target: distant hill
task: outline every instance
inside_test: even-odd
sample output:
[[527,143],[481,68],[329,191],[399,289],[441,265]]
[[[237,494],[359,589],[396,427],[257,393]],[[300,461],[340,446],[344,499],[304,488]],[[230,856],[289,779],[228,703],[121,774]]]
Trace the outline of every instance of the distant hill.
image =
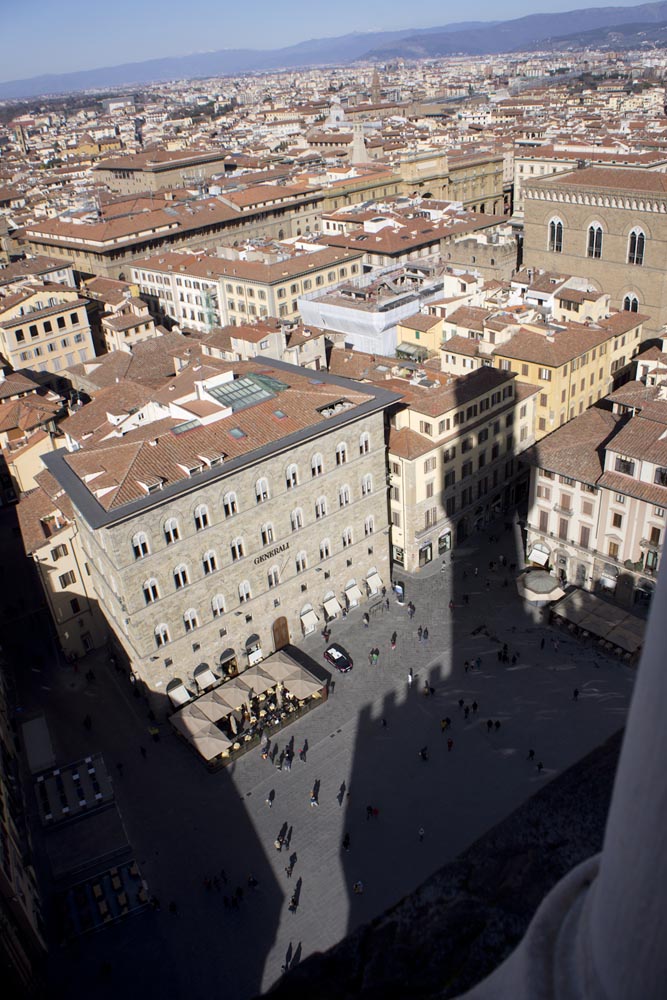
[[560,50],[564,38],[582,37],[592,31],[588,44],[610,44],[605,41],[615,29],[632,26],[626,38],[645,32],[641,39],[648,42],[662,38],[667,17],[667,0],[633,7],[590,8],[555,14],[535,14],[508,21],[455,23],[427,29],[346,34],[335,38],[314,39],[276,50],[231,49],[156,59],[72,73],[45,75],[28,79],[0,83],[0,99],[8,100],[86,90],[107,90],[129,85],[139,85],[167,80],[201,78],[313,66],[350,64],[362,60],[386,61],[394,58],[415,59],[443,57],[454,54],[488,55],[540,49]]
[[650,39],[652,28],[667,21],[667,2],[656,2],[633,7],[612,7],[584,9],[552,14],[535,14],[512,20],[447,32],[434,31],[405,37],[367,52],[366,58],[382,61],[398,58],[411,59],[434,58],[456,54],[486,55],[552,48],[561,36],[571,35],[575,26],[577,33],[603,31],[626,24],[645,26]]
[[592,49],[632,50],[640,49],[644,46],[650,49],[667,47],[667,21],[658,24],[635,23],[595,29],[590,31],[578,32],[552,39],[543,39],[538,43],[523,51],[537,50],[543,46],[552,51],[573,51]]

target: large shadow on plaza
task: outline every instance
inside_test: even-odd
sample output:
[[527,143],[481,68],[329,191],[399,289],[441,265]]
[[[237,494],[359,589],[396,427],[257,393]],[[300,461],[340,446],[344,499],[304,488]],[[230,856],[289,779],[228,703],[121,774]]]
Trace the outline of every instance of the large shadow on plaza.
[[[59,651],[34,568],[24,555],[14,510],[0,513],[0,547],[5,583],[0,610],[3,627],[2,647],[9,667],[14,729],[21,745],[21,721],[42,713],[47,720],[57,764],[64,765],[101,752],[114,784],[115,800],[130,847],[151,895],[159,900],[159,909],[151,907],[88,934],[72,938],[65,933],[60,902],[65,889],[120,862],[114,857],[96,860],[96,846],[83,837],[91,856],[82,857],[79,871],[55,880],[50,866],[48,836],[38,821],[33,778],[24,770],[27,817],[32,829],[32,860],[38,873],[49,951],[44,995],[53,1000],[81,995],[104,999],[118,996],[176,998],[243,1000],[260,992],[265,964],[289,898],[285,885],[278,885],[267,857],[284,817],[275,808],[275,834],[260,838],[248,799],[242,799],[234,781],[234,765],[211,774],[195,753],[177,738],[166,718],[167,705],[147,701],[119,661],[114,664],[107,649],[98,649],[74,666]],[[92,721],[90,730],[81,723],[87,716]],[[149,731],[157,726],[157,740]]]

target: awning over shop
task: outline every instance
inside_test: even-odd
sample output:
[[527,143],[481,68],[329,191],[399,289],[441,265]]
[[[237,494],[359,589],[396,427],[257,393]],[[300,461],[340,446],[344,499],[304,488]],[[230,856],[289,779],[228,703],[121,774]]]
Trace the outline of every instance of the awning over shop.
[[194,678],[200,690],[204,690],[209,687],[218,683],[218,679],[207,664],[200,664],[194,671]]
[[230,714],[231,709],[224,700],[217,696],[217,689],[205,695],[197,700],[196,705],[199,710],[212,722],[216,722]]
[[225,664],[231,660],[236,658],[236,654],[235,650],[231,648],[226,648],[220,655],[219,661],[221,665]]
[[311,696],[322,689],[322,681],[315,678],[303,669],[299,668],[299,672],[287,678],[284,682],[284,686],[297,700],[301,701]]
[[250,688],[254,695],[258,695],[262,694],[275,685],[275,682],[261,667],[257,666],[252,666],[243,672],[241,678]]
[[369,589],[370,594],[375,594],[379,592],[383,586],[383,582],[380,576],[376,573],[373,573],[367,578],[366,583]]
[[261,641],[259,635],[253,633],[246,639],[245,644],[246,649],[250,649],[260,645]]
[[218,698],[232,709],[237,710],[247,703],[250,697],[250,688],[241,677],[236,677],[226,682],[215,690]]
[[549,559],[549,553],[542,550],[534,546],[529,553],[527,558],[529,562],[533,562],[541,566],[545,566]]
[[319,620],[317,614],[311,609],[301,615],[301,621],[305,632],[307,633],[315,629]]
[[361,599],[362,595],[361,591],[357,585],[354,585],[345,591],[345,595],[349,605],[352,607],[357,605]]
[[190,701],[192,696],[180,679],[173,679],[167,686],[166,691],[174,707],[179,707]]
[[342,609],[340,604],[337,599],[338,598],[333,597],[324,602],[324,609],[328,617],[332,618],[337,616]]

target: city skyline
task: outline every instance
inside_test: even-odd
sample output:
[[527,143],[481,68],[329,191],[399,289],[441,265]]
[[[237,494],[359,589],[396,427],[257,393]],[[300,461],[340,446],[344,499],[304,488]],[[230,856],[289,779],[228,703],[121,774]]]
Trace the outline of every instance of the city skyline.
[[[395,1],[370,0],[361,8],[350,0],[343,0],[334,8],[314,6],[299,0],[288,0],[280,5],[280,17],[277,23],[275,5],[263,0],[256,0],[234,10],[233,24],[227,24],[228,12],[205,0],[191,0],[187,22],[183,23],[180,6],[172,0],[157,5],[156,0],[145,0],[139,5],[122,0],[115,4],[112,16],[92,13],[89,4],[75,0],[68,6],[69,17],[65,20],[60,9],[43,0],[36,0],[20,6],[6,4],[0,15],[5,43],[0,83],[41,75],[93,69],[153,59],[235,48],[271,50],[317,38],[329,38],[351,33],[430,28],[474,21],[508,20],[528,15],[611,6],[604,0],[588,0],[580,6],[571,0],[551,0],[542,6],[533,0],[513,0],[500,11],[490,0],[477,0],[466,7],[467,21],[461,21],[458,9],[449,9],[434,0],[426,0],[416,16]],[[620,7],[640,6],[637,0],[630,0]]]

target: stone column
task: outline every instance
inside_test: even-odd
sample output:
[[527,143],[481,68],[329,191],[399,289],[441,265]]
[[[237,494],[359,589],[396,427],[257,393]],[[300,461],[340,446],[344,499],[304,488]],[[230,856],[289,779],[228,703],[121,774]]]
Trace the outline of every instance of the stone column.
[[657,585],[629,715],[601,854],[577,866],[545,897],[518,948],[490,977],[464,995],[467,1000],[661,1000],[667,995],[667,850],[664,839],[667,828],[667,573],[662,573]]

